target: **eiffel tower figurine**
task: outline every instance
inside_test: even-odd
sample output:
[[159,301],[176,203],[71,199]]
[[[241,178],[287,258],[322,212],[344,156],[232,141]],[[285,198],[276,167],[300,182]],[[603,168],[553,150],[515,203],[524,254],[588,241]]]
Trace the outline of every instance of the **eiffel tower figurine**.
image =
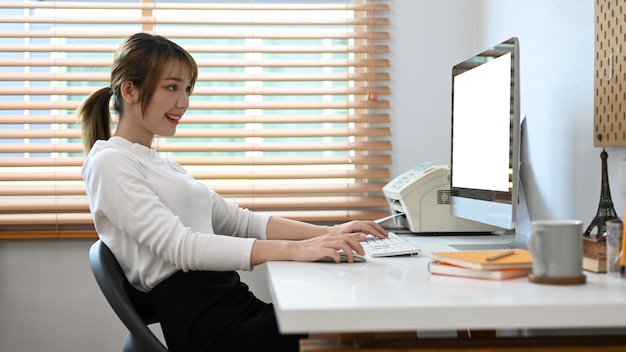
[[[603,235],[606,230],[606,221],[618,217],[614,207],[610,192],[609,181],[608,182],[607,162],[608,154],[603,147],[603,149],[600,155],[602,160],[601,173],[602,171],[601,180],[601,192],[599,205],[597,213],[595,217],[583,235],[586,237],[597,238]],[[594,227],[597,228],[597,233],[590,234]]]

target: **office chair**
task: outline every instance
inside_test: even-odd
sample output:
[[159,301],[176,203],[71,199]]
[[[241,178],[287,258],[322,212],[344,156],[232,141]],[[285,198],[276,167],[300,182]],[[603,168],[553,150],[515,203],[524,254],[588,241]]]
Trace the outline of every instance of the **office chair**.
[[89,249],[89,258],[91,267],[96,280],[105,297],[110,305],[129,331],[123,342],[122,352],[167,352],[167,349],[148,327],[149,324],[159,322],[148,300],[147,294],[137,290],[130,285],[117,261],[110,250],[101,240],[97,240]]

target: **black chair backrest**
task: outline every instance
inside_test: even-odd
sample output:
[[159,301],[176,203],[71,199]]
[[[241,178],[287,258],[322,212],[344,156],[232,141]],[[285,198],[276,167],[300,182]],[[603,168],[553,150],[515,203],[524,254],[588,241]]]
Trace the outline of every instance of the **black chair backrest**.
[[123,351],[162,352],[168,352],[166,348],[147,326],[158,321],[156,315],[149,302],[147,295],[131,286],[114,256],[110,250],[101,240],[97,240],[91,247],[89,253],[90,264],[97,283],[111,307],[130,332],[124,342]]

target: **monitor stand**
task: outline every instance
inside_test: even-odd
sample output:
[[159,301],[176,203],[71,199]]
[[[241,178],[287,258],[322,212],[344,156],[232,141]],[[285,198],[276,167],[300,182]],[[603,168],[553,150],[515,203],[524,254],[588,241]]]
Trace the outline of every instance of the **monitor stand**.
[[502,249],[528,249],[528,242],[532,229],[529,213],[525,196],[521,181],[520,181],[519,189],[518,204],[516,208],[516,219],[513,238],[510,242],[500,243],[461,244],[450,244],[450,246],[458,250],[464,251],[479,250]]

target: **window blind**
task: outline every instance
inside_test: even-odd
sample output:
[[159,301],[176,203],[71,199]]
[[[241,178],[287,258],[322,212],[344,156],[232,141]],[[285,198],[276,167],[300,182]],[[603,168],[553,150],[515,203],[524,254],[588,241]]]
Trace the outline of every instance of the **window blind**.
[[219,1],[200,2],[137,0],[112,2],[19,1],[0,3],[0,238],[70,238],[95,236],[80,170],[84,158],[75,111],[86,95],[109,84],[109,67],[116,47],[130,34],[143,31],[165,36],[187,49],[199,64],[199,76],[188,109],[173,138],[156,137],[154,143],[157,152],[183,165],[194,177],[241,207],[306,221],[325,223],[380,217],[389,214],[381,188],[389,178],[390,150],[388,67],[388,5],[371,0],[333,1],[255,1],[242,3]]

